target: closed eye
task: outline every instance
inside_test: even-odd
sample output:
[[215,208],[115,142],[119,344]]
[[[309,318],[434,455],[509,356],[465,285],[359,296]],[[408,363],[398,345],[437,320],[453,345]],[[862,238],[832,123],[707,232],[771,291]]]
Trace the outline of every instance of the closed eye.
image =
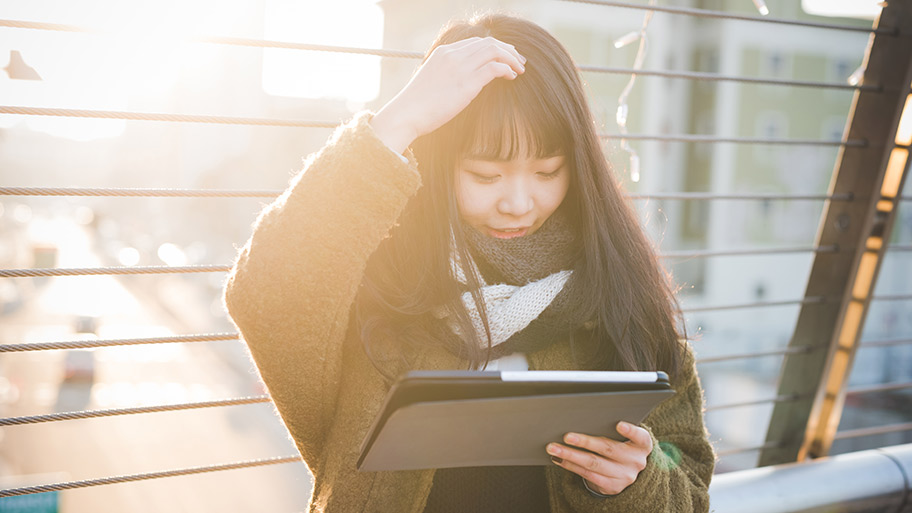
[[538,172],[537,175],[545,179],[552,179],[558,177],[563,169],[562,167],[554,171],[550,172]]
[[494,183],[498,177],[498,175],[487,175],[474,172],[470,171],[465,171],[473,177],[473,179],[480,183],[487,184]]

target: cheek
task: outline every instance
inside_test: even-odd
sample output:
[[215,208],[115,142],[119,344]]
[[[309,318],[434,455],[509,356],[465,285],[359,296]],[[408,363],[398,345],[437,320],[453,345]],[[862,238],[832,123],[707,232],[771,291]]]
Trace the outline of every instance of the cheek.
[[455,190],[458,209],[462,218],[468,221],[484,217],[487,210],[486,205],[486,191],[480,190],[471,183],[457,178],[455,182]]
[[540,196],[540,203],[543,209],[549,214],[558,208],[566,196],[569,188],[569,177],[565,174],[562,178],[556,179],[552,182],[543,190]]
[[493,203],[487,196],[486,191],[481,191],[468,187],[457,191],[457,198],[460,215],[467,220],[479,219],[487,217],[491,212]]

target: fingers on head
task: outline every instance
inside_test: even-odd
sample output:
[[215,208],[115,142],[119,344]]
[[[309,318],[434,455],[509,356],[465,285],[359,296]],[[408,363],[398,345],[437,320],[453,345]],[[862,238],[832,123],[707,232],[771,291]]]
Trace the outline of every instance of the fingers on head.
[[482,66],[477,74],[477,79],[482,87],[483,86],[495,78],[504,78],[512,80],[518,76],[516,72],[507,64],[495,61],[490,61]]

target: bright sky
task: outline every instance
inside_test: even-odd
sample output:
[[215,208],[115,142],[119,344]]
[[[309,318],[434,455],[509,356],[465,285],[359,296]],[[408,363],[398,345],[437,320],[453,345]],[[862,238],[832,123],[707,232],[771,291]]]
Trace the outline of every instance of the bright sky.
[[[268,93],[281,96],[320,98],[325,97],[345,98],[359,103],[375,99],[379,91],[380,58],[371,56],[276,49],[269,49],[264,53],[263,88]],[[299,0],[268,0],[265,21],[265,39],[284,41],[358,47],[381,48],[383,40],[383,12],[374,0],[324,0],[317,2],[303,2]]]
[[802,0],[802,8],[810,14],[822,16],[855,17],[869,19],[873,19],[880,13],[881,9],[879,5],[882,0]]
[[[180,43],[178,39],[195,35],[224,35],[323,44],[378,47],[382,45],[382,12],[373,0],[266,0],[259,2],[248,0],[163,0],[141,3],[112,0],[31,0],[27,2],[0,2],[0,18],[69,24],[118,32],[115,37],[35,30],[0,28],[0,68],[6,67],[12,49],[20,52],[25,62],[39,73],[43,81],[11,80],[5,72],[0,73],[0,103],[7,105],[109,110],[147,110],[160,105],[167,105],[173,88],[181,76],[202,76],[220,65],[216,56],[227,48],[209,44]],[[362,102],[375,98],[379,89],[379,59],[371,57],[272,49],[264,51],[262,78],[265,92],[276,95],[317,98],[331,96]],[[121,135],[126,121],[48,117],[0,115],[0,129],[24,123],[31,129],[80,141]],[[198,112],[208,114],[236,114],[227,105],[224,112]],[[169,112],[166,107],[155,110]]]

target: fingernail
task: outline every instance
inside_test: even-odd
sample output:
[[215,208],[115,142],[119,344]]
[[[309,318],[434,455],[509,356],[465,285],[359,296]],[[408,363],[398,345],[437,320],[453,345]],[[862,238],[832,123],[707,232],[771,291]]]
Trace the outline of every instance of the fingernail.
[[630,429],[629,425],[625,422],[619,422],[617,428],[619,433],[624,434],[626,434],[629,430]]
[[573,434],[567,434],[565,438],[565,439],[567,443],[576,444],[579,440],[578,436],[577,436]]
[[520,58],[523,65],[527,62],[527,60],[524,56],[520,55]]
[[524,72],[525,70],[524,64],[523,66],[521,63],[520,68],[520,70]]
[[558,457],[552,456],[551,459],[555,464],[559,464],[563,462],[563,459]]
[[560,447],[555,444],[549,444],[547,447],[547,452],[552,455],[558,455],[562,452],[561,451]]

